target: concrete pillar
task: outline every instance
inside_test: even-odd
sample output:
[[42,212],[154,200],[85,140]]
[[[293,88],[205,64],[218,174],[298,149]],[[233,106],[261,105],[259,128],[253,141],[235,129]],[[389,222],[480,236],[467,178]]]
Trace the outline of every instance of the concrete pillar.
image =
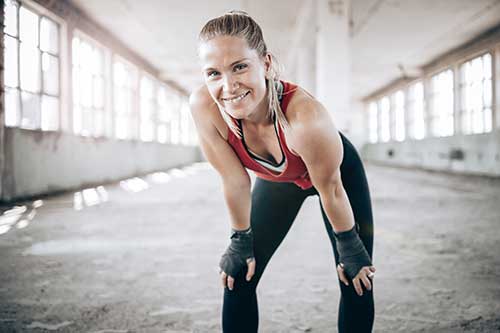
[[318,99],[332,114],[335,123],[339,130],[350,136],[352,121],[352,117],[350,104],[351,100],[351,74],[350,43],[348,17],[349,0],[317,0],[316,12],[318,25],[316,40],[317,45],[316,52],[316,95]]
[[500,79],[500,44],[494,50],[492,57],[492,85],[493,89],[492,102],[492,128],[495,129],[495,128],[500,129],[500,83],[499,85]]
[[3,0],[0,7],[0,72],[0,202],[3,197],[3,181],[5,160],[4,147],[4,120],[5,116],[4,87],[4,5]]

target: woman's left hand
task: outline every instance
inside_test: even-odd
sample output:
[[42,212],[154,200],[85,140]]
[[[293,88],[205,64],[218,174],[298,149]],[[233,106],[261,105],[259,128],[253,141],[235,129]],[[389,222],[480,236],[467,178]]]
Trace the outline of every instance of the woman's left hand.
[[[374,266],[364,266],[353,279],[353,284],[356,291],[359,296],[363,296],[363,290],[361,284],[362,283],[367,290],[371,290],[372,287],[370,279],[374,279],[374,274],[376,270]],[[337,265],[337,271],[340,279],[347,287],[349,284],[348,279],[344,271],[343,264]]]

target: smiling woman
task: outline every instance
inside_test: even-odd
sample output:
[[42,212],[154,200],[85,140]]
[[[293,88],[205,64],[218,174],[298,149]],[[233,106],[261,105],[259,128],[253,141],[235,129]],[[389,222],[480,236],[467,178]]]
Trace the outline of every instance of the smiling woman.
[[[373,328],[374,312],[372,286],[375,269],[371,262],[373,243],[373,224],[369,190],[361,159],[352,144],[336,128],[327,110],[308,93],[296,85],[279,79],[275,58],[268,52],[261,29],[253,19],[244,12],[229,12],[206,23],[200,34],[199,52],[205,84],[190,95],[191,110],[198,132],[202,149],[208,160],[221,176],[225,198],[231,217],[231,242],[220,261],[220,276],[224,290],[224,300],[222,312],[222,328],[224,332],[256,332],[258,328],[257,285],[269,261],[290,228],[304,200],[310,195],[318,195],[324,224],[331,242],[341,288],[338,327],[340,332],[369,332]],[[251,170],[258,176],[253,191],[247,169]]]

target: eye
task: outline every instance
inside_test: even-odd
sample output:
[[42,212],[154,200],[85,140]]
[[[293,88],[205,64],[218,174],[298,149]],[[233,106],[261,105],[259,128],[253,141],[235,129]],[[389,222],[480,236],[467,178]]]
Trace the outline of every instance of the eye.
[[235,64],[234,70],[237,71],[242,70],[248,67],[248,65],[246,64],[237,64],[236,66]]
[[219,73],[216,71],[210,71],[206,73],[207,77],[209,78],[213,77]]

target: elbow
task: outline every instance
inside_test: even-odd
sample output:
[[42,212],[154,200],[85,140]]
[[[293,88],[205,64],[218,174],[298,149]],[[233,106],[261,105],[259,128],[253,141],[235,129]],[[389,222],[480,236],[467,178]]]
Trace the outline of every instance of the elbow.
[[324,198],[330,198],[334,199],[335,198],[342,197],[344,193],[344,189],[340,175],[340,171],[333,177],[329,177],[319,182],[315,187],[320,195]]
[[251,186],[251,181],[249,175],[244,175],[246,176],[236,177],[231,177],[223,178],[223,180],[224,188],[233,191],[241,193],[244,191],[250,190]]

